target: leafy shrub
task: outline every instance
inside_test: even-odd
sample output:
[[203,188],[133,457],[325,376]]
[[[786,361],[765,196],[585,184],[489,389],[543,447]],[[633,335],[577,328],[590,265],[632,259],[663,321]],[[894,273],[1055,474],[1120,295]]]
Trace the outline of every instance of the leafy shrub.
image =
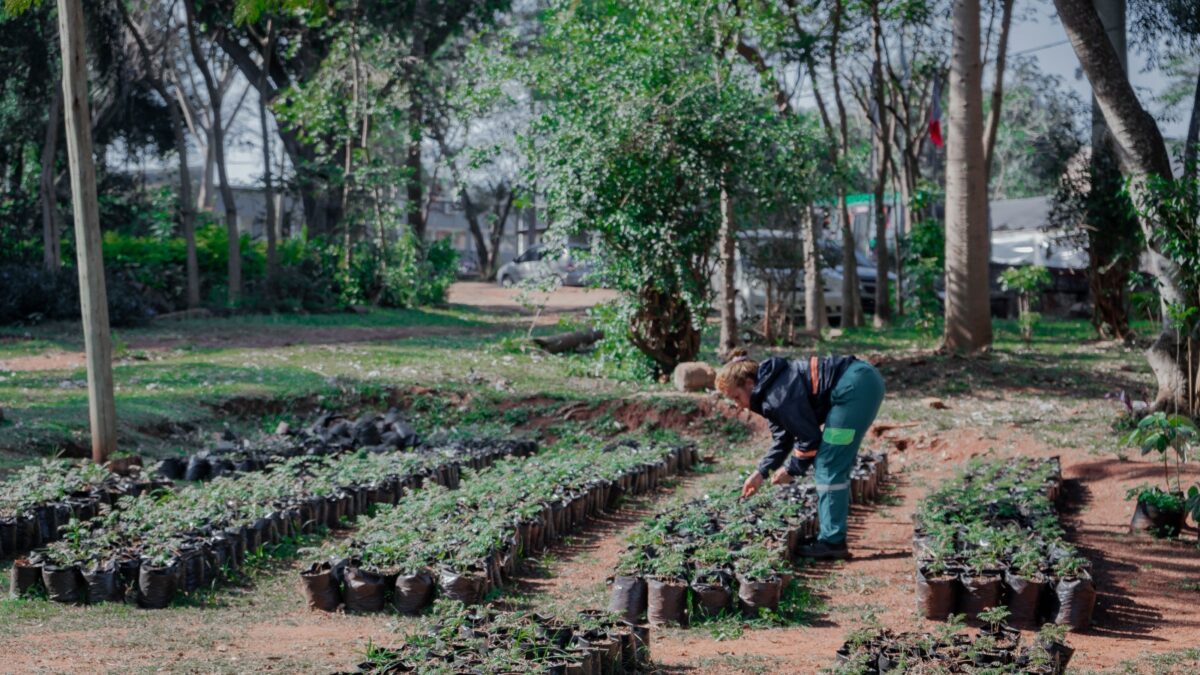
[[[57,272],[49,272],[37,264],[0,266],[0,288],[5,289],[0,295],[0,324],[35,324],[47,320],[80,320],[78,277],[74,268],[64,268]],[[106,281],[110,324],[119,327],[142,325],[156,313],[147,301],[144,287],[120,271],[107,270]]]
[[[902,243],[904,261],[913,291],[907,302],[912,304],[907,316],[912,324],[926,334],[933,334],[942,315],[942,303],[937,294],[937,287],[944,274],[945,252],[945,237],[943,224],[935,218],[929,217],[914,223],[910,233]],[[933,193],[927,190],[918,190],[911,199],[915,211],[928,208],[934,198]]]
[[594,349],[583,358],[583,375],[624,380],[643,381],[653,378],[656,367],[655,362],[635,346],[628,336],[630,318],[635,310],[621,299],[596,305],[587,312],[594,326],[604,332],[604,337],[596,343]]
[[1028,344],[1032,339],[1034,330],[1041,318],[1040,314],[1032,310],[1033,299],[1043,289],[1051,284],[1052,278],[1047,268],[1039,265],[1032,265],[1008,268],[1000,274],[1000,284],[1002,289],[1007,292],[1017,292],[1019,302],[1019,322],[1022,338]]
[[455,280],[457,268],[457,253],[446,239],[427,244],[423,251],[411,235],[405,235],[390,251],[390,263],[383,280],[383,293],[380,304],[397,307],[410,307],[444,303],[451,283]]

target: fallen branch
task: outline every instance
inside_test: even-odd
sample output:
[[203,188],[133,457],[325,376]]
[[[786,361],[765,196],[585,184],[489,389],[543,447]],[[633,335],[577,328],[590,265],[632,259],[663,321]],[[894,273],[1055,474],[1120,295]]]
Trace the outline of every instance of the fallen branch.
[[596,329],[588,330],[550,336],[533,338],[531,341],[550,354],[558,354],[577,350],[582,347],[588,347],[604,337],[603,331]]

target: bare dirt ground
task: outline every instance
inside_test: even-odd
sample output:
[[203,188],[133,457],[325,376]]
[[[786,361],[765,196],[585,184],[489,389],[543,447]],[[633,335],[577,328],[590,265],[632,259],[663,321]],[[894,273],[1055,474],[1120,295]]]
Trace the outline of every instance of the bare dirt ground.
[[535,292],[523,293],[519,288],[505,288],[495,283],[481,282],[458,282],[451,286],[448,302],[453,305],[464,305],[496,312],[520,314],[529,314],[536,311],[536,305],[545,304],[541,311],[545,317],[553,317],[564,312],[576,312],[616,298],[618,293],[609,289],[564,286],[548,293]]

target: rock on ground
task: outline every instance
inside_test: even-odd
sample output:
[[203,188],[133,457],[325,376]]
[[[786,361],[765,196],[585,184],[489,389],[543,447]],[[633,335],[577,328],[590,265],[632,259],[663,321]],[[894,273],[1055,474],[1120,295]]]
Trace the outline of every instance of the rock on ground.
[[709,364],[702,362],[686,362],[678,365],[675,369],[673,375],[674,387],[679,391],[689,392],[702,391],[714,388],[716,372]]

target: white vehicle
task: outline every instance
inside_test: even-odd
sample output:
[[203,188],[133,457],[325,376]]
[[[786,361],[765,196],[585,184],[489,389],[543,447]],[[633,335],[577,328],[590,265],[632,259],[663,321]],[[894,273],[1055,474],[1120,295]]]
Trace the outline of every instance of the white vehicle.
[[[735,262],[736,313],[739,321],[756,320],[765,315],[770,284],[773,297],[779,298],[779,284],[794,284],[794,291],[791,295],[790,310],[802,324],[806,305],[804,281],[803,245],[798,236],[786,231],[758,229],[739,233]],[[826,313],[831,324],[838,325],[842,317],[841,272],[829,267],[823,267],[821,272]],[[719,266],[713,280],[714,289],[719,290],[722,281]]]
[[[548,247],[543,244],[536,244],[515,259],[499,268],[496,277],[498,283],[507,288],[529,279],[538,280],[549,280],[553,286],[585,286],[592,272],[591,262],[585,258],[590,251],[586,246],[572,245],[562,252]],[[577,260],[575,255],[579,255],[585,260]]]

